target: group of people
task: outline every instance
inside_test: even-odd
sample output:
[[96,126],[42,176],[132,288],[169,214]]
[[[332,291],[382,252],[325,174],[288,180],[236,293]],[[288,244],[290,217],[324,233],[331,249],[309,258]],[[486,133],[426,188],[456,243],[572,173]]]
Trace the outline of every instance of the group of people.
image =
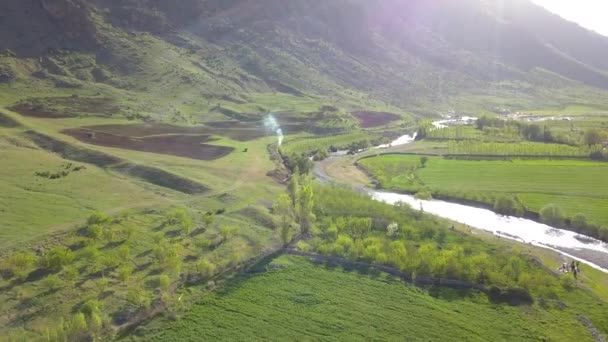
[[565,273],[572,272],[575,279],[580,271],[579,265],[580,267],[580,263],[581,262],[572,260],[571,263],[565,262],[560,266],[559,271],[563,273]]

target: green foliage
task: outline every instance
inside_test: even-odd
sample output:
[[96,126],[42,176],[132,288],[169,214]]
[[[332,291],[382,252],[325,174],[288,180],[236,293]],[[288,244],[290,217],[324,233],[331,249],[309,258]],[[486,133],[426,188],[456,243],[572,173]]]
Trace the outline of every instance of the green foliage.
[[588,157],[593,153],[601,149],[601,146],[581,147],[557,144],[550,144],[530,142],[512,143],[498,143],[467,141],[448,141],[448,154],[453,155],[469,155],[492,156],[507,156],[511,157],[524,156],[555,157]]
[[165,274],[161,274],[158,279],[159,287],[162,291],[166,291],[170,288],[171,282],[171,280],[169,276]]
[[74,267],[67,267],[63,269],[62,277],[67,283],[72,284],[80,277],[80,273],[78,269]]
[[146,308],[150,306],[153,296],[150,292],[138,287],[133,287],[128,290],[127,294],[126,299],[130,304],[138,308],[142,307]]
[[313,211],[314,201],[314,193],[312,179],[308,176],[304,176],[300,181],[300,185],[296,195],[295,212],[302,234],[306,235],[309,234],[314,224],[315,218]]
[[564,222],[564,216],[562,212],[561,208],[554,204],[550,204],[542,208],[540,212],[540,217],[543,222],[551,226],[557,227],[561,227]]
[[39,260],[39,266],[43,268],[55,271],[59,271],[65,266],[70,264],[74,260],[75,256],[73,252],[69,249],[64,247],[54,247],[48,252],[43,255]]
[[585,145],[592,146],[599,145],[605,142],[606,141],[606,137],[604,133],[598,129],[589,129],[585,132],[584,136],[583,141]]
[[192,230],[193,226],[193,221],[191,216],[187,212],[185,208],[175,208],[167,213],[165,220],[165,225],[172,226],[179,226],[185,235],[189,234]]
[[7,262],[8,270],[10,270],[15,277],[21,280],[25,279],[36,263],[37,259],[33,253],[22,252],[20,253],[16,253],[9,256]]
[[71,334],[76,335],[81,334],[87,331],[87,327],[88,327],[85,315],[83,313],[79,312],[75,314],[74,314],[70,322],[70,329]]
[[587,218],[584,214],[580,213],[578,213],[572,218],[571,223],[572,227],[577,231],[582,232],[580,231],[585,231],[588,226],[588,222]]
[[420,164],[422,168],[425,168],[427,163],[429,159],[427,156],[421,156],[420,159]]
[[416,199],[425,200],[432,200],[433,198],[432,193],[428,191],[423,191],[425,190],[416,192],[415,197]]
[[220,235],[222,239],[222,241],[226,241],[231,238],[235,236],[239,231],[239,227],[227,225],[225,226],[220,227]]
[[94,212],[87,220],[87,224],[88,226],[97,225],[104,225],[110,223],[112,219],[107,215],[101,212]]
[[215,275],[216,270],[217,266],[208,260],[206,259],[201,259],[196,265],[196,269],[199,274],[204,278],[208,279]]
[[134,270],[132,266],[126,265],[122,265],[117,269],[116,274],[118,279],[122,282],[126,282],[131,276]]
[[327,151],[334,152],[340,150],[347,150],[370,144],[370,140],[375,143],[379,138],[378,136],[364,132],[358,133],[352,133],[336,135],[295,139],[288,141],[280,148],[284,155],[292,156],[293,155],[310,155],[322,157],[326,157]]
[[48,276],[42,280],[42,286],[44,286],[47,290],[51,291],[59,289],[63,284],[63,282],[59,277],[59,276],[54,274]]
[[510,216],[519,216],[523,214],[523,211],[514,198],[506,195],[502,195],[497,198],[494,203],[493,207],[494,211],[500,214]]

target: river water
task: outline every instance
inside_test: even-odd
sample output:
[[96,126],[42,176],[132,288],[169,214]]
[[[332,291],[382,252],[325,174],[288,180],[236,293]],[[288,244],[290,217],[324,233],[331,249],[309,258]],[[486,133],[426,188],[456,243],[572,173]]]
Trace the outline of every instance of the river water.
[[[391,204],[405,203],[416,209],[420,208],[425,212],[467,225],[473,228],[490,232],[496,235],[524,243],[554,250],[568,258],[577,260],[603,272],[608,273],[608,245],[596,239],[581,236],[573,232],[559,229],[527,219],[499,215],[490,210],[460,204],[437,200],[419,200],[411,195],[365,189],[375,200]],[[415,136],[405,135],[388,144],[378,146],[374,148],[382,149],[414,142]],[[442,126],[450,121],[444,120],[440,122]],[[331,158],[341,158],[337,154]],[[321,176],[317,172],[317,177]]]

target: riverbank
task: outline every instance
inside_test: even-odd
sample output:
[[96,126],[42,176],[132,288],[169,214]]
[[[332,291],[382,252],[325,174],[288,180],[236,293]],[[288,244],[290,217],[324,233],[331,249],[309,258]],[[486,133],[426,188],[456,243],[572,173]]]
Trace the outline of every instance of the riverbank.
[[548,248],[568,257],[574,257],[594,268],[608,274],[608,250],[605,244],[593,239],[594,244],[586,244],[578,240],[574,232],[557,229],[529,219],[500,216],[482,205],[477,204],[472,206],[438,200],[424,201],[416,199],[411,195],[400,194],[393,192],[383,192],[371,189],[373,183],[367,174],[354,164],[363,157],[395,152],[393,147],[381,151],[367,151],[355,156],[335,156],[314,164],[314,174],[316,178],[325,183],[336,183],[349,186],[359,191],[370,193],[375,199],[389,203],[405,202],[414,208],[420,208],[426,212],[464,224],[468,226],[526,244],[533,244],[541,247]]

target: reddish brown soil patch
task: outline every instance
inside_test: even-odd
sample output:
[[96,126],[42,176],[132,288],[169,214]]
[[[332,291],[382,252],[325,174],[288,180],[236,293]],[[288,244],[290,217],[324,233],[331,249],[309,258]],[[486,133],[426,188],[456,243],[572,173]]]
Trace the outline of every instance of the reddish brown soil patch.
[[[275,132],[266,131],[262,123],[244,123],[236,121],[220,121],[218,122],[210,122],[203,126],[185,127],[166,124],[152,123],[148,123],[128,125],[103,125],[82,127],[83,129],[123,136],[132,137],[144,137],[169,134],[182,135],[186,134],[191,135],[215,135],[224,136],[234,140],[243,142],[253,140],[267,136],[274,136]],[[284,134],[303,131],[306,127],[304,124],[286,124],[281,126]]]
[[20,114],[24,116],[42,118],[66,118],[71,116],[64,113],[59,113],[46,109],[39,108],[33,104],[27,103],[22,103],[11,107],[9,109]]
[[386,125],[401,118],[402,117],[394,113],[382,112],[377,112],[361,111],[359,112],[353,112],[352,115],[359,120],[361,127],[366,128],[377,127]]
[[62,133],[69,135],[83,142],[96,145],[110,147],[146,152],[178,156],[201,160],[211,160],[220,158],[231,153],[234,149],[230,147],[209,145],[204,143],[211,141],[209,135],[174,135],[152,136],[137,138],[82,128],[80,129],[70,129],[62,131]]

